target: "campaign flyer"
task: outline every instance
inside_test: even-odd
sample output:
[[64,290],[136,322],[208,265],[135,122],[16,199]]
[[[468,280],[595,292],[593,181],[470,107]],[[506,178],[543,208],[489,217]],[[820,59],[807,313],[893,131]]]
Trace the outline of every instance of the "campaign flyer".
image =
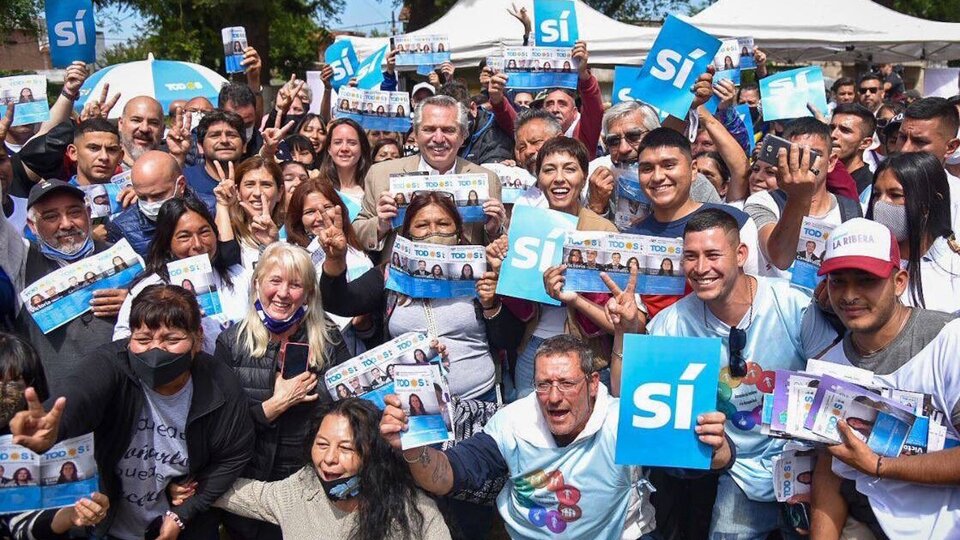
[[334,400],[357,397],[369,400],[382,409],[386,406],[383,401],[384,396],[395,393],[394,382],[395,370],[398,365],[407,365],[428,366],[432,364],[440,364],[441,359],[430,345],[432,338],[423,333],[408,332],[384,344],[369,350],[326,371],[324,378],[325,386]]
[[616,184],[613,196],[614,214],[614,223],[620,231],[627,232],[638,225],[652,213],[651,203],[639,183],[638,164],[634,162],[629,164],[614,163],[612,170]]
[[48,333],[90,310],[90,303],[96,290],[126,287],[143,269],[143,261],[130,246],[126,239],[122,239],[105,251],[89,256],[49,274],[29,285],[19,295],[25,307],[43,333]]
[[751,37],[742,37],[737,38],[740,58],[740,71],[753,70],[757,67],[754,55],[755,48],[754,43],[754,39]]
[[91,433],[60,442],[41,456],[24,447],[14,444],[12,435],[0,437],[0,515],[46,508],[54,508],[68,506],[98,490],[99,478],[94,455],[94,437]]
[[171,284],[180,286],[195,294],[205,317],[216,315],[222,312],[221,302],[218,290],[214,281],[213,270],[209,258],[206,254],[202,254],[184,259],[173,261],[167,264],[167,268]]
[[727,39],[721,41],[721,46],[714,58],[713,65],[716,71],[714,77],[714,83],[718,82],[722,80],[730,80],[736,85],[740,85],[740,67],[741,59],[739,39]]
[[825,253],[827,239],[834,227],[819,219],[804,216],[797,246],[796,255],[792,270],[791,283],[798,287],[812,291],[823,278],[817,275]]
[[811,409],[821,381],[819,376],[802,373],[791,373],[787,378],[787,420],[785,426],[786,433],[795,438],[817,442],[827,443],[831,440],[815,434],[803,425]]
[[682,240],[637,235],[589,231],[569,231],[566,235],[563,248],[563,264],[567,264],[564,289],[579,292],[610,292],[599,275],[603,271],[621,288],[626,287],[631,271],[638,271],[636,291],[640,294],[682,295],[685,287],[685,279],[681,269]]
[[510,166],[498,163],[484,163],[483,167],[492,171],[498,176],[501,186],[501,197],[503,204],[513,204],[528,189],[536,185],[538,180],[523,167],[514,166]]
[[120,213],[123,209],[122,204],[117,200],[122,186],[112,181],[110,183],[83,185],[76,186],[84,192],[86,201],[91,211],[91,218],[102,218],[111,216]]
[[244,72],[244,68],[241,64],[243,57],[244,51],[247,46],[247,39],[244,27],[228,27],[221,30],[225,61],[225,70],[228,74]]
[[451,60],[451,50],[449,36],[440,34],[433,35],[398,35],[391,38],[393,47],[396,52],[395,60],[397,66],[436,66]]
[[403,450],[454,440],[451,410],[451,397],[445,377],[441,374],[440,367],[436,365],[397,365],[394,371],[394,392],[400,400],[402,408],[407,416],[408,429],[401,434],[401,445]]
[[476,281],[486,270],[486,260],[484,247],[475,245],[460,245],[450,246],[435,244],[417,243],[397,235],[393,248],[390,268],[387,275],[386,288],[414,298],[450,298],[476,295]]
[[47,78],[41,75],[22,75],[10,77],[0,78],[0,115],[4,112],[9,104],[14,104],[14,118],[11,126],[17,126],[44,122],[49,119],[49,106],[46,93],[47,85]]
[[578,61],[572,57],[572,48],[558,47],[518,47],[503,47],[503,70],[507,75],[506,88],[516,90],[539,90],[545,88],[557,88],[576,89],[579,77],[578,68]]
[[393,92],[377,90],[365,90],[348,86],[342,86],[338,92],[334,109],[334,116],[338,118],[350,118],[356,121],[364,128],[370,130],[378,130],[404,133],[409,130],[411,126],[409,95],[404,92]]
[[773,456],[774,493],[777,501],[789,503],[809,502],[814,468],[816,460],[816,455],[814,449],[789,449],[785,448],[779,456]]
[[440,196],[452,199],[465,223],[485,222],[486,218],[482,206],[489,198],[489,180],[487,174],[481,173],[431,175],[414,173],[390,175],[390,191],[394,196],[399,211],[393,221],[394,227],[400,227],[403,222],[407,207],[419,192],[439,192]]
[[897,457],[916,419],[915,415],[903,405],[864,388],[829,376],[824,376],[821,382],[808,416],[805,422],[805,428],[838,444],[842,439],[836,425],[840,419],[845,420],[857,436],[866,442],[873,451],[886,457]]

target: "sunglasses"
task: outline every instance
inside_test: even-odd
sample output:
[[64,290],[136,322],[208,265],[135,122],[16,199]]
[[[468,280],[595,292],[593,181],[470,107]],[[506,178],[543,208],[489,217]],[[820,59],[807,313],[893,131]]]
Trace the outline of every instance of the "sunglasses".
[[878,88],[880,87],[860,87],[858,90],[860,94],[871,94],[878,93],[880,89]]
[[635,146],[640,143],[647,132],[646,130],[638,129],[626,131],[623,136],[619,135],[609,135],[604,138],[605,145],[609,148],[615,147],[620,145],[621,142],[625,137],[629,145]]
[[747,375],[747,365],[742,353],[746,345],[746,341],[747,337],[744,329],[733,327],[730,331],[728,338],[729,348],[729,372],[732,377],[737,378],[741,378]]
[[449,200],[455,204],[456,200],[455,196],[451,193],[446,191],[434,190],[419,190],[413,192],[411,198],[411,202],[415,199],[422,197],[429,197],[432,193],[441,198]]

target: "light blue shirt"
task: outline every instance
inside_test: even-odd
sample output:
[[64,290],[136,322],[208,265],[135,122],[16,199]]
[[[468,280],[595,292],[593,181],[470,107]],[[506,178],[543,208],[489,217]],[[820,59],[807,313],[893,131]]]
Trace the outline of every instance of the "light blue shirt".
[[[743,353],[748,369],[746,377],[730,378],[728,365],[721,368],[718,392],[718,410],[727,415],[726,433],[736,445],[738,458],[730,470],[731,476],[750,499],[758,501],[774,501],[771,458],[779,454],[785,441],[761,434],[761,416],[764,394],[773,392],[775,376],[774,370],[803,370],[807,360],[828,347],[836,338],[836,333],[812,305],[809,296],[793,288],[786,280],[756,277],[757,283],[751,323],[749,310],[737,326],[746,330],[747,340]],[[719,320],[695,294],[690,294],[657,315],[648,327],[650,335],[697,337],[718,337],[722,339],[722,365],[728,361],[730,326]]]

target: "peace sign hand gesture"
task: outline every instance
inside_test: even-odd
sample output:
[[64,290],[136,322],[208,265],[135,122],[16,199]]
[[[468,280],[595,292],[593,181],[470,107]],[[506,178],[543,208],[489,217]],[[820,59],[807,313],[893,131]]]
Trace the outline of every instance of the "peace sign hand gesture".
[[213,190],[216,200],[216,204],[218,211],[222,209],[226,211],[238,202],[238,198],[234,178],[234,165],[232,161],[228,163],[228,174],[225,174],[219,161],[214,161],[214,166],[218,177],[219,183]]
[[188,153],[192,144],[192,138],[190,132],[190,127],[192,124],[192,112],[186,111],[181,107],[177,107],[173,124],[166,136],[166,140],[168,148],[170,154],[173,155],[182,166],[184,163],[186,154]]
[[112,108],[116,105],[122,93],[116,93],[113,97],[108,100],[109,89],[110,85],[108,83],[103,86],[99,100],[88,100],[84,106],[79,118],[81,122],[98,116],[107,119]]
[[265,129],[261,133],[263,137],[263,144],[260,153],[262,157],[271,159],[276,155],[280,142],[289,134],[295,123],[293,119],[281,128],[280,125],[283,116],[277,113],[274,127]]
[[632,270],[626,287],[623,291],[606,272],[601,272],[600,277],[613,295],[605,304],[604,309],[607,320],[613,325],[615,332],[620,334],[641,333],[645,330],[645,319],[637,304],[636,295],[637,270]]
[[42,453],[48,450],[57,440],[60,420],[66,405],[66,399],[62,397],[58,398],[49,412],[45,410],[40,402],[35,390],[31,387],[26,389],[24,396],[27,402],[27,410],[19,412],[10,420],[9,425],[14,444],[22,445],[37,453]]
[[323,227],[319,232],[318,236],[321,246],[325,253],[328,259],[345,260],[347,248],[347,244],[345,235],[343,231],[343,221],[340,206],[333,207],[334,216],[331,218],[325,210],[320,212]]
[[283,85],[278,92],[276,100],[276,110],[284,114],[288,111],[292,104],[294,99],[298,96],[306,83],[306,81],[298,80],[295,74],[291,74],[290,80]]
[[277,240],[279,236],[279,229],[271,217],[269,201],[265,193],[261,193],[260,197],[261,205],[261,209],[258,213],[253,206],[248,203],[242,201],[241,204],[244,208],[252,217],[250,228],[254,236],[261,245],[267,245]]

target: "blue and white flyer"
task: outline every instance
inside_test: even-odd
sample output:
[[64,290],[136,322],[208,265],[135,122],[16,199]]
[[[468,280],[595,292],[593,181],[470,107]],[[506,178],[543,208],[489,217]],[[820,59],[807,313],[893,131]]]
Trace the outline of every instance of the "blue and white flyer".
[[349,118],[355,120],[365,129],[398,132],[407,132],[411,126],[409,96],[406,92],[394,92],[375,90],[365,90],[344,85],[338,92],[334,108],[334,117],[339,118]]
[[94,437],[92,433],[61,441],[41,456],[24,447],[14,444],[12,435],[0,437],[0,515],[47,508],[55,508],[68,506],[98,490],[99,478],[94,452]]
[[167,264],[167,268],[171,284],[180,286],[195,294],[205,317],[213,316],[222,313],[221,300],[213,276],[213,270],[209,258],[205,253],[192,257],[173,261]]
[[394,227],[400,227],[404,220],[406,209],[418,192],[440,192],[441,196],[451,198],[457,207],[462,218],[465,223],[485,222],[486,218],[482,206],[489,198],[489,179],[485,173],[431,175],[415,174],[390,175],[390,191],[394,196],[399,211],[393,221]]
[[476,295],[476,281],[486,270],[486,260],[484,247],[477,245],[460,245],[450,246],[435,244],[417,243],[397,235],[393,248],[391,263],[386,282],[386,288],[413,298],[450,298]]
[[518,47],[503,47],[503,70],[507,75],[506,88],[511,89],[538,90],[545,88],[557,88],[576,89],[579,77],[578,68],[578,61],[572,57],[572,48],[558,47]]
[[454,439],[450,405],[451,399],[447,383],[438,366],[400,365],[395,367],[394,384],[394,392],[400,399],[402,408],[407,415],[408,428],[400,437],[402,450],[450,441]]
[[642,294],[682,295],[685,287],[685,280],[681,268],[682,240],[639,235],[589,231],[567,231],[563,249],[563,264],[567,265],[564,289],[579,292],[610,292],[599,275],[603,271],[622,288],[627,285],[631,271],[636,270],[638,274],[636,292]]

